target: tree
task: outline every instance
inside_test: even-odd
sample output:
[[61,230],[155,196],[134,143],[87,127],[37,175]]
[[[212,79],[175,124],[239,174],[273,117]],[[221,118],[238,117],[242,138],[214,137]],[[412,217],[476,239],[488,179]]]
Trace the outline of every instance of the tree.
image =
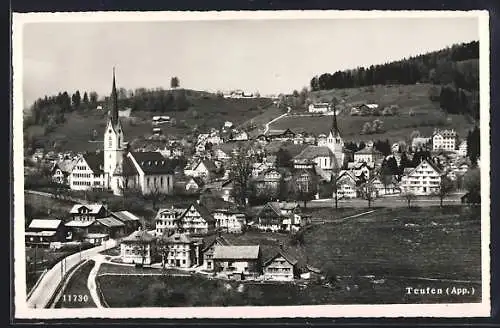
[[277,151],[276,156],[276,167],[281,167],[292,168],[293,166],[292,158],[293,158],[289,151],[283,148],[281,148]]
[[450,194],[454,187],[453,181],[452,181],[447,177],[442,175],[438,191],[437,190],[436,195],[440,200],[440,207],[443,207],[443,201],[446,196]]
[[340,182],[338,178],[338,170],[334,170],[331,176],[330,183],[331,181],[332,190],[335,204],[335,208],[338,209],[338,190],[340,186]]
[[170,83],[171,88],[174,89],[178,88],[180,86],[180,82],[178,77],[174,76],[176,77],[172,77]]
[[362,129],[360,133],[363,134],[370,134],[372,131],[372,126],[370,122],[365,122],[363,125]]
[[480,179],[481,181],[480,169],[476,167],[469,170],[465,173],[464,178],[464,186],[467,191],[471,193],[480,193]]
[[362,199],[365,199],[368,203],[368,208],[371,208],[372,203],[375,199],[377,195],[376,193],[376,189],[374,187],[372,183],[369,182],[364,184],[359,188],[360,194]]
[[233,195],[237,203],[241,206],[246,206],[249,194],[249,186],[250,178],[252,171],[252,160],[251,156],[248,156],[249,148],[241,146],[237,148],[236,155],[232,158],[230,176],[234,184],[233,189]]
[[98,98],[98,94],[94,91],[93,91],[91,92],[90,92],[89,96],[90,104],[94,106],[97,105]]
[[81,103],[81,99],[80,92],[77,90],[73,95],[71,99],[71,102],[74,109],[78,109],[79,108]]
[[407,191],[409,192],[405,192],[401,195],[407,202],[408,208],[411,208],[411,201],[412,201],[416,199],[416,195],[414,193]]
[[83,104],[84,104],[86,108],[88,108],[89,102],[89,98],[87,92],[84,92],[83,100]]

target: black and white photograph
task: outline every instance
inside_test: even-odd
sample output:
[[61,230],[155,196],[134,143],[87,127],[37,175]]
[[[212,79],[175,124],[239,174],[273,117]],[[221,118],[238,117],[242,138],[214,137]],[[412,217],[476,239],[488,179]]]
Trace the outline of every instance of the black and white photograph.
[[16,316],[20,318],[201,318],[490,316],[490,257],[489,32],[487,11],[331,11],[18,13],[13,15],[14,260]]

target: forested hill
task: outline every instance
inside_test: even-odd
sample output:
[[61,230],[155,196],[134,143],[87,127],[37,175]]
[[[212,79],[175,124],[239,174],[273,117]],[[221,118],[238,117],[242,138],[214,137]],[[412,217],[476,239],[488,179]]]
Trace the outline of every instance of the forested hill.
[[479,102],[478,98],[479,82],[479,41],[474,41],[469,43],[458,44],[448,48],[393,62],[367,67],[359,67],[354,69],[321,74],[312,78],[310,85],[312,91],[351,88],[373,85],[431,83],[441,88],[435,90],[429,95],[433,101],[439,101],[442,109],[451,113],[458,113],[469,114],[475,118],[479,119]]

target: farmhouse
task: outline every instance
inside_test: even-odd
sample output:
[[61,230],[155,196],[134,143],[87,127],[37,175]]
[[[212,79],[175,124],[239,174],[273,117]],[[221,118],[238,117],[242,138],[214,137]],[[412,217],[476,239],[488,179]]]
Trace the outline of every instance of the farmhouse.
[[266,260],[263,264],[263,277],[265,280],[292,281],[300,275],[297,265],[298,261],[286,252],[280,244],[280,249],[270,258]]
[[230,245],[226,246],[218,245],[214,249],[213,259],[215,271],[220,275],[239,280],[243,280],[247,278],[255,278],[262,273],[261,252],[259,245],[251,246],[238,246]]
[[192,167],[185,170],[184,174],[187,176],[195,177],[199,177],[208,180],[215,175],[217,171],[217,167],[215,165],[213,161],[202,159],[195,163]]
[[203,258],[202,263],[204,268],[209,271],[214,271],[214,264],[213,257],[216,246],[226,246],[231,244],[222,236],[212,235],[204,239],[204,243],[202,253]]
[[467,155],[467,144],[466,140],[464,140],[459,144],[457,153],[459,156],[466,157]]
[[55,163],[51,169],[52,179],[53,182],[60,184],[69,185],[69,178],[74,165],[75,165],[75,161],[71,160],[63,160]]
[[351,171],[341,171],[337,179],[337,198],[357,198],[357,179]]
[[107,211],[105,207],[101,204],[79,204],[73,206],[69,212],[71,217],[74,221],[86,222],[93,221],[97,219],[105,217],[107,215]]
[[442,173],[440,169],[435,166],[435,164],[430,161],[424,159],[417,167],[413,168],[406,169],[401,179],[401,188],[402,192],[410,192],[419,195],[429,195],[439,191],[441,180]]
[[122,261],[125,263],[139,264],[148,265],[152,263],[152,260],[156,254],[156,244],[155,237],[144,230],[139,229],[123,239],[122,240],[120,246],[120,252]]
[[140,225],[140,218],[128,211],[118,211],[116,212],[111,212],[110,215],[119,220],[125,224],[125,232],[128,233],[135,231]]
[[267,202],[257,214],[257,224],[256,226],[259,230],[276,232],[280,230],[287,231],[295,231],[299,229],[302,224],[299,205],[294,202]]
[[105,173],[103,169],[104,157],[104,153],[100,152],[101,153],[87,153],[83,154],[77,159],[75,164],[72,168],[71,173],[69,176],[70,189],[75,190],[82,190],[101,189],[105,188]]
[[61,220],[57,219],[33,219],[26,230],[25,235],[25,243],[27,247],[37,246],[40,247],[49,247],[50,243],[55,242],[64,242],[66,237],[66,232],[65,227]]

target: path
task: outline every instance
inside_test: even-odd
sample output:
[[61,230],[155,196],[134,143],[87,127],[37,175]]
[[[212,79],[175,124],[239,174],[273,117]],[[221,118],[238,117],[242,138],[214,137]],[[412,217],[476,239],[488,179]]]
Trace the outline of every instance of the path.
[[43,277],[40,282],[33,291],[27,301],[27,306],[30,308],[45,308],[55,293],[62,279],[69,270],[81,262],[82,260],[92,258],[104,250],[115,247],[117,243],[115,240],[108,240],[102,245],[78,252],[63,259],[51,268]]
[[87,282],[87,288],[88,288],[93,301],[96,304],[97,308],[103,308],[100,298],[97,291],[96,277],[98,272],[101,265],[105,260],[105,256],[100,254],[99,254],[91,258],[94,260],[95,264],[91,271],[90,271]]
[[291,106],[290,108],[289,106],[287,112],[273,119],[267,123],[265,125],[265,129],[263,133],[265,136],[269,130],[269,126],[274,122],[284,117],[289,114],[291,110]]

